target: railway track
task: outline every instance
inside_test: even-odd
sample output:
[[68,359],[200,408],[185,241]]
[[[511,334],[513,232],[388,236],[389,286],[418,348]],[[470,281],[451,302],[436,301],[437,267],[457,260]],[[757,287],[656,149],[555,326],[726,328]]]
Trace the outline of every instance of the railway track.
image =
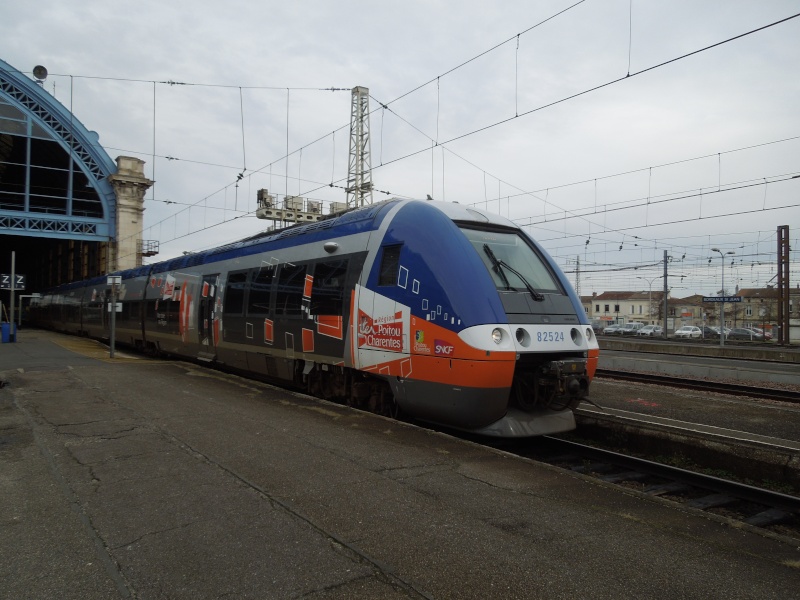
[[668,499],[686,507],[702,511],[786,537],[800,539],[800,497],[785,494],[635,457],[566,440],[547,436],[523,450],[505,448],[505,450],[536,460],[574,471],[606,482],[626,487],[650,496]]
[[762,386],[753,386],[712,381],[689,379],[671,376],[604,369],[597,369],[596,376],[600,378],[668,386],[701,391],[706,391],[774,400],[796,403],[800,403],[800,392],[773,388],[766,388]]

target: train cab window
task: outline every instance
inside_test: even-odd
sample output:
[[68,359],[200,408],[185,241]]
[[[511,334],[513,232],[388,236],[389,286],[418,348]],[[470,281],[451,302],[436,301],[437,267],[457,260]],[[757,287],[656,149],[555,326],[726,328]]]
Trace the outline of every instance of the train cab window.
[[246,286],[248,271],[241,271],[239,272],[233,272],[228,275],[227,283],[223,299],[223,313],[226,315],[242,315],[244,307],[245,290]]
[[275,271],[274,267],[270,265],[262,267],[255,271],[250,284],[247,313],[248,315],[259,314],[268,314],[270,306],[272,284]]
[[332,315],[339,316],[343,315],[344,288],[348,262],[344,260],[337,260],[317,264],[314,269],[314,276],[311,295],[310,314],[315,315]]
[[400,264],[400,251],[403,245],[384,246],[381,260],[378,284],[380,286],[393,286],[397,284]]
[[555,276],[548,266],[543,256],[518,232],[471,229],[462,226],[461,230],[473,246],[488,270],[498,290],[513,290],[524,291],[530,287],[540,293],[564,293]]
[[277,283],[275,312],[276,316],[281,316],[296,317],[301,315],[302,311],[302,302],[305,283],[306,269],[306,265],[295,265],[291,263],[285,263],[280,266]]

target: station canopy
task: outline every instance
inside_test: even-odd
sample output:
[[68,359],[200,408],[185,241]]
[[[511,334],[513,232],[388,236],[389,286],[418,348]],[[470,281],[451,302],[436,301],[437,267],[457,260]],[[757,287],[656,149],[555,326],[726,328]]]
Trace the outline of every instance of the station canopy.
[[95,275],[102,271],[103,249],[116,233],[116,199],[108,176],[116,172],[116,165],[99,143],[99,135],[89,130],[39,82],[0,59],[0,272],[7,273],[10,266],[10,253],[15,250],[18,274],[25,272],[33,287],[43,287]]

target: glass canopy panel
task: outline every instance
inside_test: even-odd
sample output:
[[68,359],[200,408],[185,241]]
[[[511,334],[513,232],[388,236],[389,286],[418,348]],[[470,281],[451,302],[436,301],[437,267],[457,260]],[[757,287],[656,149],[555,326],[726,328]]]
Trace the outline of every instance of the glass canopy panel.
[[32,137],[51,140],[54,139],[52,135],[42,127],[35,123],[33,123],[32,126],[32,134],[31,132]]
[[30,204],[29,208],[30,212],[37,212],[51,214],[59,214],[63,215],[67,214],[67,202],[66,198],[57,198],[55,197],[30,194]]
[[20,110],[0,99],[0,117],[15,119],[21,121],[27,121],[25,114]]
[[63,142],[74,139],[71,132],[65,132],[66,140],[59,140],[58,136],[42,125],[38,124],[34,116],[7,98],[0,96],[0,211],[28,212],[57,215],[70,215],[81,218],[103,219],[105,215],[103,196],[96,180],[84,174],[81,155],[65,149]]
[[20,135],[26,135],[27,131],[27,127],[26,123],[19,121],[0,117],[0,133]]
[[67,195],[69,179],[69,173],[65,170],[40,167],[30,166],[30,194],[47,195],[66,199]]
[[[30,139],[30,164],[32,165],[53,168],[68,171],[70,164],[70,157],[60,144],[54,141],[37,139]],[[65,188],[64,193],[67,193]]]
[[[27,138],[22,135],[13,135],[9,133],[0,133],[0,210],[10,210],[25,211],[25,186],[27,174],[26,164],[27,152]],[[24,123],[20,123],[6,119],[0,119],[0,128],[8,124],[18,124],[24,127]]]
[[76,170],[73,174],[72,194],[73,200],[73,214],[79,216],[98,218],[103,218],[103,209],[102,202],[96,189],[90,184],[88,179],[83,172]]
[[[0,210],[24,210],[25,183],[26,169],[24,164],[0,161]],[[0,147],[3,148],[4,137],[12,137],[0,135]],[[0,155],[1,157],[3,153],[0,148]]]

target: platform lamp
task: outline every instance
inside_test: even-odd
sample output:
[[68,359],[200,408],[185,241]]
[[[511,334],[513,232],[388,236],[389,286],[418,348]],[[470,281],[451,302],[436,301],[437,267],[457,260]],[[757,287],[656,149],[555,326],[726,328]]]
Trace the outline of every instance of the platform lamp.
[[652,321],[652,284],[655,280],[663,277],[663,275],[660,275],[653,278],[649,278],[641,276],[637,276],[636,278],[641,279],[647,281],[649,286],[648,297],[648,316],[650,321]]
[[734,255],[735,251],[730,251],[723,253],[719,248],[712,248],[710,251],[719,253],[721,257],[722,279],[721,295],[722,299],[720,313],[720,346],[724,346],[725,333],[724,314],[724,310],[725,304],[724,300],[725,296],[724,283],[724,277],[725,255]]
[[43,86],[44,82],[48,75],[48,71],[44,66],[40,65],[36,65],[33,70],[33,75],[37,84]]

